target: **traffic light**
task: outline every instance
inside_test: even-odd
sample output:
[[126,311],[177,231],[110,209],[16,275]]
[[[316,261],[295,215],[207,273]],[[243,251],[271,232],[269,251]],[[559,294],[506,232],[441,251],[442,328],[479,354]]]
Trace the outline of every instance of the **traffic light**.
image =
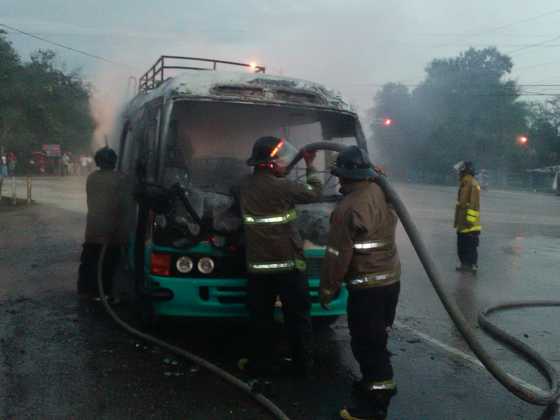
[[392,125],[393,121],[391,118],[384,118],[383,121],[383,125],[387,127]]

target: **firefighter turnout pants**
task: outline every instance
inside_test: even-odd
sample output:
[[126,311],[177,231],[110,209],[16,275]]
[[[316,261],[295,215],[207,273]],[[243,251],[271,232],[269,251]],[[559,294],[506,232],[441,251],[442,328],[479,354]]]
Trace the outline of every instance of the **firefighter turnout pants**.
[[387,327],[392,326],[395,318],[396,310],[400,289],[400,281],[386,286],[349,289],[349,296],[347,310],[348,322],[351,338],[351,346],[353,354],[359,364],[363,381],[369,383],[391,380],[393,376],[393,371],[390,359],[390,355],[387,349],[388,336]]
[[291,272],[250,275],[248,279],[247,295],[247,305],[250,316],[252,341],[250,359],[257,364],[272,362],[275,357],[274,344],[274,306],[277,296],[280,296],[284,318],[295,368],[304,370],[309,369],[313,362],[313,346],[312,327],[310,313],[311,303],[306,272],[296,271]]
[[457,232],[457,244],[458,256],[460,261],[462,265],[471,266],[476,266],[478,261],[478,255],[477,248],[479,244],[479,240],[480,232],[461,233]]

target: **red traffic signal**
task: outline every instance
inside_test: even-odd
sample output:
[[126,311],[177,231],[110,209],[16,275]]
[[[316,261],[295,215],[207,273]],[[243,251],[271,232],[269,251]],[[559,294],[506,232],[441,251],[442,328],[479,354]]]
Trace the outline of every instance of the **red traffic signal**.
[[386,126],[391,126],[393,122],[394,121],[390,118],[384,118],[383,121],[383,125]]

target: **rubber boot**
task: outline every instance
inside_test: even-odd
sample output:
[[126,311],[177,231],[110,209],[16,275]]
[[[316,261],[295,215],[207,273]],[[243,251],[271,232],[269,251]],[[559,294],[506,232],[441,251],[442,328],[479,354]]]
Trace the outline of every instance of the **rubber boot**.
[[368,419],[377,420],[386,418],[389,405],[392,398],[397,392],[397,387],[393,380],[389,380],[376,382],[368,382],[362,380],[353,382],[352,389],[358,402],[356,405],[343,408],[340,412],[340,418],[348,420],[364,420]]
[[461,272],[476,274],[478,269],[478,266],[476,265],[467,265],[461,264],[461,265],[456,267],[456,271]]
[[387,418],[387,414],[390,398],[389,396],[383,400],[372,396],[369,398],[365,398],[359,399],[357,403],[349,407],[344,407],[340,412],[340,418],[346,420],[383,420]]

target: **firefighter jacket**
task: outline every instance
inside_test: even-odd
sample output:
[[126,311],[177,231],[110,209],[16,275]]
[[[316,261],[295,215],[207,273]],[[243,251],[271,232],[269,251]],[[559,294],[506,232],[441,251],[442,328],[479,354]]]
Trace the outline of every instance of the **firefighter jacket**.
[[322,188],[322,183],[315,175],[315,169],[307,168],[307,183],[300,183],[278,177],[267,171],[257,171],[253,174],[248,176],[242,181],[240,191],[240,201],[245,232],[246,246],[247,270],[252,273],[272,273],[299,270],[306,270],[303,251],[303,242],[295,225],[295,221],[297,217],[295,205],[309,203],[317,200],[320,196]]
[[86,184],[87,202],[88,212],[85,233],[85,243],[91,243],[102,244],[108,242],[114,244],[125,244],[127,239],[128,222],[128,206],[130,205],[132,195],[126,177],[121,173],[111,170],[97,170],[88,176]]
[[344,185],[342,191],[345,197],[338,203],[331,216],[330,229],[325,258],[322,266],[320,283],[321,293],[332,297],[339,289],[342,282],[346,282],[348,289],[355,289],[384,286],[398,282],[400,278],[400,262],[396,246],[395,237],[397,218],[395,211],[387,201],[384,193],[376,183],[369,181],[359,181],[354,183]]
[[455,212],[454,226],[458,233],[465,233],[480,232],[481,230],[480,217],[480,186],[476,179],[471,175],[468,174],[461,177],[460,184]]

